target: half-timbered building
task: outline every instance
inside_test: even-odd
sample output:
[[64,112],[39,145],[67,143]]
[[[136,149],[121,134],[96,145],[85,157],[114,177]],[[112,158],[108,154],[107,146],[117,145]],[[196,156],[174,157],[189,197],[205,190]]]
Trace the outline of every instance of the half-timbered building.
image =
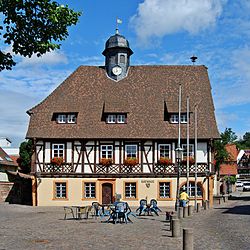
[[[105,58],[105,66],[80,66],[42,102],[28,111],[30,121],[26,138],[32,139],[35,148],[32,163],[32,173],[37,177],[36,188],[33,188],[34,204],[41,205],[87,205],[95,201],[102,203],[111,203],[115,197],[119,197],[133,206],[137,206],[140,199],[144,198],[157,200],[160,206],[171,206],[175,203],[177,173],[175,157],[178,137],[178,96],[180,83],[182,90],[182,101],[190,96],[190,106],[188,114],[185,100],[182,102],[180,119],[181,133],[181,146],[183,150],[183,157],[187,157],[187,121],[189,120],[190,141],[189,156],[197,159],[198,185],[198,199],[209,199],[209,188],[211,194],[213,168],[212,167],[212,140],[219,137],[215,118],[213,102],[207,68],[203,66],[160,66],[156,65],[130,66],[130,57],[133,53],[126,38],[117,32],[107,40],[103,54]],[[190,161],[189,186],[190,196],[194,196],[194,164]],[[194,139],[194,108],[197,104],[198,130],[198,141],[196,149]],[[186,185],[186,165],[184,161],[181,166],[180,179],[180,186]],[[52,161],[56,157],[63,158],[63,162],[56,163]]]

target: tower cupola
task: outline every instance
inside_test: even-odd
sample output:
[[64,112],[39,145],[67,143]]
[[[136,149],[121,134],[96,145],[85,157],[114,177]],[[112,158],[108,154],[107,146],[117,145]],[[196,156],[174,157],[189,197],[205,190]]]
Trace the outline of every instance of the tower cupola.
[[105,56],[105,63],[106,71],[109,77],[113,79],[118,81],[126,77],[127,73],[130,63],[130,57],[133,53],[129,46],[129,43],[124,36],[120,35],[117,28],[116,34],[112,36],[107,40],[105,45],[105,49],[102,54]]

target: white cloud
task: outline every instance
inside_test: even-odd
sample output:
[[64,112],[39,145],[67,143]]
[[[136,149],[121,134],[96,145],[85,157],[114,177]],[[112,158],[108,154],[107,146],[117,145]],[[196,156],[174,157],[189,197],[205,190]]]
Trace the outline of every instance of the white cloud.
[[26,67],[32,65],[50,65],[63,64],[67,64],[68,62],[68,60],[66,56],[63,52],[56,51],[52,51],[45,54],[40,57],[35,56],[37,55],[32,55],[31,58],[23,57],[21,63],[20,61],[19,66]]
[[221,14],[223,5],[227,0],[201,0],[203,1],[191,0],[145,0],[143,3],[139,4],[137,14],[132,17],[130,21],[131,24],[134,28],[138,37],[141,42],[146,43],[153,37],[162,37],[166,35],[184,30],[190,33],[196,33],[206,28],[215,24],[216,20]]

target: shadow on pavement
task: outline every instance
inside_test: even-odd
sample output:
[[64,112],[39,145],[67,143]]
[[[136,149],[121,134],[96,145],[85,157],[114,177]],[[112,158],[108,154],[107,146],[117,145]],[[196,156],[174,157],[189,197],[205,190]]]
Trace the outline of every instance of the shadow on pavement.
[[231,200],[237,200],[250,201],[250,196],[229,196],[228,199]]
[[243,205],[241,206],[237,206],[230,208],[223,212],[223,214],[229,214],[227,213],[234,214],[239,214],[246,215],[250,215],[250,205]]

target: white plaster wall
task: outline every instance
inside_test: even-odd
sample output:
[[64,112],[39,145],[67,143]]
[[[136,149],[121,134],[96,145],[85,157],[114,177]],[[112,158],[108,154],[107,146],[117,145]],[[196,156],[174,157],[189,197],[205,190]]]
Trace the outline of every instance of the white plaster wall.
[[202,162],[206,163],[208,158],[207,145],[207,143],[205,142],[199,142],[197,146],[197,162],[200,163],[198,162]]
[[66,151],[66,155],[67,163],[71,163],[72,161],[72,142],[67,142],[66,147],[67,148]]
[[50,152],[51,150],[50,145],[52,145],[48,142],[45,142],[45,161],[46,163],[50,163],[50,159],[51,161],[50,156]]

